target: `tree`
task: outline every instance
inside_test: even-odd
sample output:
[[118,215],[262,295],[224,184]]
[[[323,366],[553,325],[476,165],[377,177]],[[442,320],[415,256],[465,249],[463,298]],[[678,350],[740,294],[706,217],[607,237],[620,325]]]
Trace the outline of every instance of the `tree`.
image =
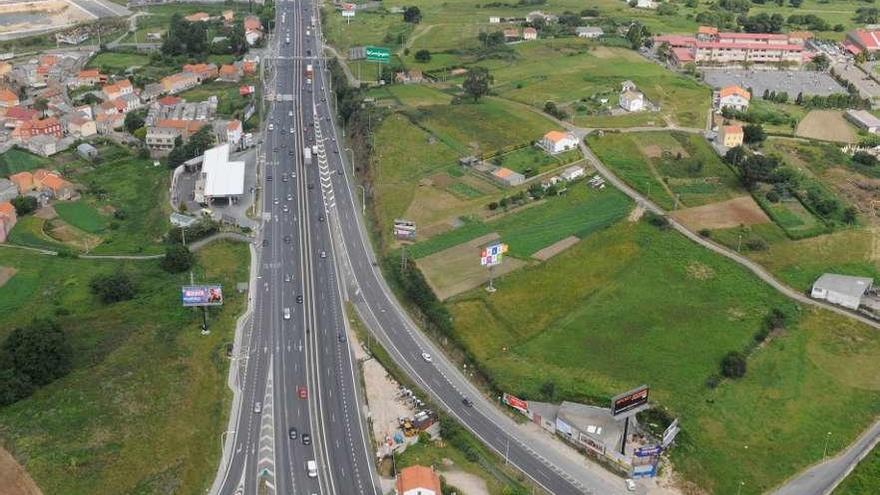
[[41,117],[45,117],[45,113],[48,108],[48,100],[42,97],[38,97],[33,104],[33,108],[41,113]]
[[555,383],[552,381],[545,381],[540,387],[539,391],[541,394],[543,399],[548,400],[553,400],[555,397]]
[[405,22],[416,24],[420,23],[422,16],[419,8],[415,6],[411,6],[406,8],[403,13],[403,17]]
[[431,61],[431,55],[430,51],[425,49],[421,49],[415,53],[414,57],[417,62],[424,63]]
[[38,206],[38,202],[36,198],[29,196],[17,196],[10,201],[16,211],[17,216],[22,216],[30,213],[36,210]]
[[145,120],[142,115],[137,112],[130,112],[125,115],[124,124],[126,130],[130,133],[134,133],[134,131],[144,126]]
[[821,53],[812,58],[812,62],[815,67],[817,71],[824,71],[828,69],[830,65],[830,61],[828,57],[824,54]]
[[859,164],[872,167],[877,165],[878,161],[876,157],[869,153],[864,151],[857,151],[852,157],[852,161]]
[[487,68],[476,66],[469,70],[463,85],[464,91],[472,98],[475,103],[483,96],[487,95],[494,80]]
[[40,386],[45,385],[68,373],[71,367],[72,359],[72,349],[68,341],[67,335],[56,321],[48,319],[34,319],[31,323],[23,327],[15,328],[2,345],[2,349],[10,358],[12,367],[16,374],[22,376],[35,385]]
[[789,2],[790,6],[794,8],[798,8],[802,5],[803,1],[804,0],[789,0]]
[[166,247],[165,256],[161,263],[161,267],[166,271],[172,273],[179,273],[190,269],[194,261],[194,255],[187,247],[180,244],[173,244]]
[[104,304],[108,304],[132,299],[135,295],[136,291],[135,286],[129,275],[124,272],[115,272],[113,273],[96,275],[90,282],[89,286],[92,293],[98,296]]
[[841,219],[844,223],[852,225],[856,223],[857,217],[857,210],[853,205],[848,207],[843,210]]
[[742,353],[735,351],[730,351],[723,357],[721,364],[721,374],[728,378],[740,378],[745,375],[747,366],[746,362],[746,358]]
[[750,144],[758,144],[762,142],[766,139],[766,134],[763,128],[760,124],[749,124],[743,127],[743,139],[745,143]]

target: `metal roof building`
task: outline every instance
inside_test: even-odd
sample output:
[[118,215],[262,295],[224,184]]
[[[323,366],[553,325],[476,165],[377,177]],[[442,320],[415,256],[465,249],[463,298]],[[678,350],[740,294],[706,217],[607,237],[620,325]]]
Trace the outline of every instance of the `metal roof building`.
[[866,292],[870,289],[873,283],[873,279],[866,277],[859,277],[826,273],[819,277],[813,285],[811,292],[811,297],[815,299],[825,300],[830,303],[839,305],[854,310],[860,306],[862,298]]
[[244,194],[244,183],[245,163],[241,161],[229,161],[229,153],[230,145],[226,143],[205,151],[201,171],[197,180],[195,191],[195,201],[201,203],[206,203],[217,198],[227,198],[231,200]]

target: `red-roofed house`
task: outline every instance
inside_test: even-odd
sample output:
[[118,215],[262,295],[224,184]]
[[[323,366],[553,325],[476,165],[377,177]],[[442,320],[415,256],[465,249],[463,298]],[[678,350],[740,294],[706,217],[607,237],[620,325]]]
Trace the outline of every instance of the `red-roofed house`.
[[252,60],[246,60],[242,62],[242,70],[244,74],[255,74],[257,70],[257,62]]
[[717,36],[719,32],[716,27],[708,26],[699,26],[697,33],[697,39],[703,41],[707,41]]
[[101,113],[95,117],[95,121],[97,132],[101,134],[110,134],[111,132],[122,128],[124,123],[125,115],[121,113],[113,113],[109,114]]
[[5,127],[10,128],[16,128],[21,126],[24,122],[38,119],[40,112],[36,110],[21,106],[15,106],[6,110],[5,119]]
[[164,77],[160,81],[164,91],[168,93],[176,93],[181,92],[196,86],[199,84],[198,77],[194,74],[187,72],[181,72]]
[[243,128],[242,124],[240,120],[234,119],[227,124],[226,129],[226,142],[236,147],[238,146],[242,138]]
[[45,175],[41,180],[40,190],[51,192],[54,198],[60,200],[69,200],[73,195],[75,191],[72,184],[62,178],[58,175],[50,172]]
[[106,100],[114,100],[123,96],[133,94],[134,89],[132,84],[127,78],[114,83],[105,85],[102,90]]
[[17,94],[10,90],[6,88],[2,88],[0,91],[0,108],[9,108],[17,106],[20,102]]
[[527,27],[523,29],[523,39],[526,40],[536,40],[538,37],[538,33],[536,29],[532,27]]
[[32,173],[27,171],[23,171],[9,176],[9,180],[15,184],[20,194],[33,190],[35,186]]
[[209,21],[211,16],[207,13],[203,12],[197,12],[190,15],[184,17],[185,20],[191,22],[205,22]]
[[183,99],[179,97],[169,95],[161,98],[156,103],[161,106],[173,106],[183,102]]
[[237,82],[240,80],[241,74],[236,66],[232,64],[225,64],[220,67],[219,72],[218,80],[230,82]]
[[71,135],[81,137],[89,137],[97,134],[97,127],[95,121],[89,118],[79,115],[75,115],[68,120],[67,127],[68,133]]
[[75,79],[74,79],[69,83],[69,87],[74,88],[93,86],[98,84],[105,83],[107,79],[107,76],[103,74],[97,69],[87,69],[79,72]]
[[245,37],[248,44],[252,46],[258,42],[263,37],[263,28],[260,19],[255,16],[246,16],[243,22],[245,33]]
[[718,137],[719,137],[719,143],[726,147],[731,148],[742,145],[744,137],[743,127],[739,125],[726,125],[721,127]]
[[42,120],[32,120],[24,121],[20,126],[16,127],[12,134],[13,138],[17,138],[24,141],[36,136],[43,135],[52,136],[58,138],[62,137],[62,126],[58,119],[54,117],[50,117]]
[[521,34],[517,28],[508,28],[503,30],[503,34],[505,41],[513,41],[521,39]]
[[751,99],[751,94],[746,90],[736,85],[722,87],[717,93],[716,102],[716,109],[720,110],[726,107],[731,108],[737,111],[743,111],[747,110]]
[[429,467],[415,465],[401,469],[398,475],[396,486],[395,495],[441,495],[441,485],[439,476]]
[[847,34],[846,40],[844,42],[845,47],[852,53],[857,54],[863,51],[870,53],[877,52],[880,48],[880,30],[855,29]]
[[578,145],[578,140],[573,134],[565,132],[555,131],[550,131],[544,135],[542,139],[538,142],[539,146],[552,155],[576,148]]
[[212,63],[207,64],[203,63],[197,64],[185,64],[183,67],[183,72],[187,72],[195,75],[199,83],[209,79],[215,79],[218,75],[218,69],[216,65]]
[[17,215],[14,207],[9,201],[0,203],[0,243],[5,242],[17,221]]

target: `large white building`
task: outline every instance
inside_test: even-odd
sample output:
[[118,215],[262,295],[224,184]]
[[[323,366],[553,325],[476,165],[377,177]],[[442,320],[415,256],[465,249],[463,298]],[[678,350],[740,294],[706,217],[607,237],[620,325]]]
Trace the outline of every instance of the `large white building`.
[[195,192],[195,201],[202,204],[208,204],[214,200],[222,198],[234,202],[244,194],[244,185],[245,165],[244,161],[229,161],[230,146],[228,142],[221,145],[207,150],[203,156],[202,168],[196,181]]
[[825,300],[830,303],[842,306],[846,308],[856,310],[861,304],[862,298],[868,290],[870,290],[873,282],[873,278],[851,276],[826,273],[819,277],[813,285],[811,292],[811,297],[815,299]]
[[538,143],[541,148],[551,154],[556,154],[578,147],[578,139],[572,134],[567,132],[555,131],[547,132]]

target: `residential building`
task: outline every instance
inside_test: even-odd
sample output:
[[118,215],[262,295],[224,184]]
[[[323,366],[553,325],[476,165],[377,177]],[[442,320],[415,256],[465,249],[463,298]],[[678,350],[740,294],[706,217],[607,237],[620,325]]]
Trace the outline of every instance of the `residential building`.
[[619,106],[623,109],[629,112],[637,112],[645,110],[645,99],[643,93],[635,89],[624,89],[619,95]]
[[13,66],[13,65],[8,62],[2,61],[0,61],[0,78],[5,78],[12,72]]
[[418,465],[414,465],[401,469],[398,475],[395,487],[395,495],[441,495],[441,485],[439,475],[428,467]]
[[146,145],[150,151],[152,156],[166,156],[174,147],[176,138],[182,134],[178,128],[164,127],[148,127],[145,139]]
[[222,81],[233,82],[237,82],[241,79],[241,74],[239,70],[235,65],[231,64],[225,64],[220,67],[219,72],[218,80]]
[[137,95],[133,94],[127,94],[117,98],[114,102],[119,110],[120,108],[122,113],[127,113],[141,108],[142,104],[140,99]]
[[521,35],[518,28],[508,28],[503,30],[503,35],[506,42],[515,41],[521,39]]
[[217,78],[218,74],[218,67],[212,63],[199,63],[197,64],[186,64],[182,66],[183,72],[194,74],[197,78],[199,84],[208,80]]
[[189,22],[207,22],[212,18],[209,14],[205,12],[198,12],[185,16],[184,19]]
[[815,299],[825,300],[832,304],[839,305],[852,310],[857,310],[861,304],[862,298],[871,288],[873,283],[873,279],[866,277],[859,277],[826,273],[816,280],[813,285],[811,291],[811,297]]
[[201,171],[196,180],[194,195],[196,202],[209,205],[215,200],[224,199],[230,202],[236,202],[244,193],[245,161],[229,161],[230,144],[226,143],[205,151]]
[[27,171],[23,171],[9,176],[9,180],[17,187],[19,194],[23,194],[27,192],[35,189],[33,174]]
[[560,174],[561,178],[567,181],[572,181],[585,176],[585,171],[583,167],[577,165],[573,165],[568,167]]
[[581,26],[576,28],[576,33],[578,37],[585,38],[593,39],[598,38],[604,35],[604,31],[601,27],[591,26]]
[[230,10],[224,10],[221,15],[225,23],[230,23],[234,21],[234,15],[235,17],[234,11]]
[[97,133],[97,126],[95,121],[80,114],[81,115],[75,115],[67,119],[67,130],[68,134],[76,137],[85,138],[93,136]]
[[8,179],[0,178],[0,202],[9,201],[19,195],[18,189],[15,183]]
[[34,136],[23,142],[23,146],[29,151],[35,154],[46,157],[51,156],[65,149],[69,146],[70,142],[62,143],[62,139],[51,135],[42,134]]
[[845,115],[846,119],[861,129],[871,133],[878,133],[880,130],[880,119],[879,119],[869,112],[865,110],[853,110],[851,109],[846,111]]
[[126,95],[132,95],[134,91],[132,83],[127,78],[114,83],[105,85],[102,90],[105,100],[114,100]]
[[2,88],[0,91],[0,108],[9,108],[17,106],[20,102],[17,94],[10,90],[6,88]]
[[105,114],[103,113],[96,116],[95,121],[97,133],[105,135],[113,133],[113,131],[121,129],[124,124],[124,114],[120,113]]
[[505,185],[510,187],[517,186],[525,182],[525,177],[524,175],[504,167],[498,167],[492,172],[492,176],[498,181]]
[[13,131],[13,137],[26,141],[34,137],[42,135],[46,135],[61,138],[63,131],[60,121],[55,116],[40,120],[31,120],[25,121]]
[[257,70],[258,61],[254,60],[241,60],[241,69],[244,75],[249,75],[256,74]]
[[0,243],[5,242],[13,228],[17,222],[17,215],[14,207],[9,201],[0,202]]
[[4,117],[5,127],[10,128],[17,128],[24,124],[25,122],[37,120],[39,118],[40,112],[36,110],[21,106],[15,106],[6,110],[6,113]]
[[219,100],[213,96],[204,101],[190,103],[178,98],[173,99],[165,98],[161,99],[162,103],[156,103],[150,106],[145,122],[146,126],[154,126],[161,120],[181,120],[208,121],[214,118]]
[[536,40],[538,37],[538,33],[536,29],[532,27],[527,27],[523,29],[523,39],[526,40]]
[[497,16],[490,16],[489,19],[489,23],[492,24],[498,24],[501,22],[501,18]]
[[409,71],[403,72],[397,72],[395,75],[395,82],[399,83],[408,84],[415,84],[423,82],[424,78],[422,71],[415,69],[410,69]]
[[50,192],[55,199],[62,200],[68,200],[72,198],[75,192],[73,185],[56,174],[51,172],[42,177],[40,189],[44,192]]
[[241,120],[235,119],[227,123],[225,127],[225,141],[235,148],[239,148],[243,134],[243,126]]
[[246,41],[251,46],[255,45],[263,36],[263,28],[260,19],[255,16],[246,16],[243,21]]
[[97,69],[80,70],[76,77],[67,84],[71,88],[89,87],[107,82],[107,76],[103,74]]
[[787,64],[800,67],[809,57],[801,38],[792,38],[786,34],[719,32],[714,28],[701,27],[696,36],[664,35],[654,37],[655,44],[668,44],[671,49],[671,62],[680,65],[694,63],[701,65],[740,65],[744,63],[755,64]]
[[555,131],[547,132],[538,143],[538,145],[550,154],[556,154],[578,147],[578,139],[572,134],[567,132]]
[[637,0],[635,7],[643,9],[654,9],[658,8],[659,4],[656,0]]
[[190,89],[198,85],[201,82],[195,74],[188,72],[179,72],[165,77],[160,80],[160,84],[162,85],[163,92],[174,94]]
[[718,142],[722,145],[728,148],[732,148],[743,144],[744,133],[742,125],[722,125],[718,137]]
[[858,54],[864,52],[871,54],[880,51],[880,29],[855,29],[847,34],[846,38],[843,43],[844,47],[853,54]]
[[139,96],[144,103],[153,101],[160,96],[166,92],[165,85],[161,82],[156,83],[150,83],[145,85]]
[[82,143],[76,147],[77,153],[83,158],[88,160],[92,160],[98,157],[98,151],[95,147],[88,143]]
[[526,15],[526,22],[533,23],[539,21],[543,21],[548,24],[558,21],[558,16],[552,14],[548,14],[541,11],[533,11]]
[[717,93],[715,100],[715,106],[719,111],[725,108],[730,108],[737,111],[746,111],[750,103],[751,95],[748,91],[741,87],[736,85],[732,85],[721,88]]

